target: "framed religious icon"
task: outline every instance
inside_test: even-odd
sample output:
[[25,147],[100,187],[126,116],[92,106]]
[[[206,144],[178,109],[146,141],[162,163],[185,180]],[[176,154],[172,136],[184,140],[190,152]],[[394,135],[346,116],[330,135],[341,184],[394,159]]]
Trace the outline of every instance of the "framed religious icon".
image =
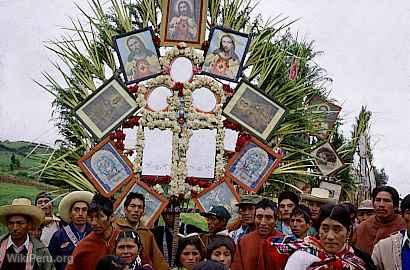
[[227,209],[231,215],[230,223],[234,222],[238,216],[238,208],[236,205],[240,200],[239,195],[236,191],[230,179],[226,178],[213,184],[209,187],[203,190],[203,191],[193,198],[196,206],[200,211],[205,212],[210,210],[212,206],[221,205]]
[[238,81],[242,73],[243,64],[249,47],[250,41],[249,35],[220,27],[216,27],[211,29],[209,44],[209,47],[207,51],[202,69],[202,73],[225,80],[236,82]]
[[340,169],[344,167],[344,163],[342,161],[338,156],[335,150],[330,143],[326,142],[326,143],[322,144],[316,148],[312,151],[311,156],[315,158],[315,162],[317,167],[321,173],[325,176],[328,176],[334,173]]
[[341,194],[342,186],[339,184],[332,182],[325,181],[321,181],[319,186],[320,188],[328,190],[331,198],[338,202]]
[[110,132],[121,125],[122,121],[136,112],[139,108],[134,98],[127,90],[125,86],[116,79],[112,78],[100,87],[81,104],[75,108],[75,115],[97,140],[101,140],[103,138]]
[[114,46],[117,53],[126,84],[131,84],[154,77],[162,73],[161,66],[159,60],[159,52],[153,41],[153,32],[151,27],[150,27],[130,32],[113,37]]
[[161,29],[160,28],[162,45],[166,46],[175,45],[181,42],[184,42],[190,46],[200,48],[204,40],[206,28],[207,0],[163,0],[163,11]]
[[268,146],[259,141],[252,136],[233,157],[228,162],[226,171],[226,175],[231,178],[242,188],[250,192],[257,192],[267,180],[272,173],[279,165],[283,157],[281,154],[275,152]]
[[97,190],[103,195],[107,197],[110,197],[118,190],[132,179],[133,175],[132,165],[128,158],[119,152],[114,146],[113,142],[108,137],[98,144],[87,153],[78,161],[78,165]]
[[341,107],[329,102],[318,96],[315,96],[310,99],[309,104],[315,112],[323,114],[323,119],[318,125],[318,133],[314,135],[321,139],[325,140],[329,137],[330,133],[334,126],[342,108]]
[[162,211],[164,210],[168,203],[168,200],[166,199],[145,183],[141,181],[132,180],[125,188],[114,204],[115,212],[116,216],[124,216],[124,205],[126,198],[129,193],[134,192],[139,193],[143,195],[145,199],[145,203],[144,216],[142,217],[142,221],[148,228],[152,228],[155,222],[160,216]]
[[228,102],[224,105],[223,112],[224,116],[236,122],[249,131],[249,132],[263,140],[267,141],[270,137],[274,129],[284,116],[286,111],[285,108],[272,100],[265,95],[258,89],[248,82],[242,80],[238,85],[234,94]]

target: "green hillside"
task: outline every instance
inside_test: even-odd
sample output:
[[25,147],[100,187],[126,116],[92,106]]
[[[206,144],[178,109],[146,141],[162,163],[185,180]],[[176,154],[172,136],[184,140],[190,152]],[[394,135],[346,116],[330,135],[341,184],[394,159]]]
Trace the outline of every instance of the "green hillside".
[[[18,176],[31,177],[31,169],[39,165],[37,161],[32,158],[36,155],[46,155],[51,153],[53,149],[52,149],[45,145],[30,142],[20,141],[12,142],[7,140],[5,141],[0,141],[0,175],[14,175]],[[14,161],[13,163],[12,158],[14,154]]]

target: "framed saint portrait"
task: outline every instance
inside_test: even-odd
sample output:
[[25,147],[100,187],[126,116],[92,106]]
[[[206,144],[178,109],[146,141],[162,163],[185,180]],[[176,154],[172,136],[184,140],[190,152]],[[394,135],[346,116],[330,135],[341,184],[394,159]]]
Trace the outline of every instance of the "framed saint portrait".
[[331,198],[338,202],[341,194],[342,188],[343,187],[339,184],[333,182],[325,181],[321,181],[319,185],[320,188],[328,190]]
[[328,176],[336,172],[345,166],[341,159],[337,155],[336,151],[330,143],[326,142],[326,143],[322,144],[316,148],[312,151],[311,156],[315,158],[315,162],[317,167],[321,173],[325,176]]
[[161,28],[161,39],[162,45],[167,46],[175,45],[181,42],[184,42],[190,46],[199,48],[201,47],[205,37],[206,26],[207,0],[163,0],[163,10]]
[[159,49],[154,45],[153,38],[153,32],[151,27],[142,29],[119,35],[113,37],[113,43],[118,56],[121,68],[126,84],[131,84],[154,77],[162,73],[162,69],[159,60]]
[[324,119],[318,124],[319,132],[314,135],[323,140],[326,140],[329,136],[333,128],[342,108],[341,107],[329,102],[318,96],[315,96],[310,99],[309,104],[315,112],[323,114]]
[[115,147],[113,142],[108,138],[106,138],[87,153],[77,162],[79,166],[93,185],[103,196],[110,197],[118,190],[132,179],[133,175],[132,164],[127,157],[120,153]]
[[230,179],[226,178],[213,184],[194,197],[193,200],[196,206],[201,212],[205,212],[210,210],[212,206],[222,205],[226,208],[231,215],[230,223],[234,222],[238,216],[238,208],[236,205],[240,200],[239,194],[236,191]]
[[144,217],[142,217],[142,221],[148,228],[152,228],[155,222],[160,216],[162,212],[168,204],[168,200],[166,199],[145,183],[141,181],[132,180],[125,188],[114,204],[115,214],[118,216],[124,216],[124,205],[127,195],[133,192],[139,193],[143,195],[145,199]]
[[267,180],[272,173],[279,165],[283,157],[281,154],[275,152],[268,146],[257,140],[257,139],[253,137],[242,146],[242,147],[228,162],[226,171],[226,175],[231,178],[242,188],[250,192],[257,192]]
[[243,64],[251,41],[249,35],[231,30],[226,28],[219,27],[211,28],[209,43],[209,47],[205,57],[202,69],[202,73],[228,81],[237,82],[242,74]]
[[129,93],[124,85],[116,79],[112,78],[100,87],[82,103],[75,108],[75,115],[97,140],[101,140],[110,132],[120,126],[123,120],[136,112],[139,108],[133,96]]
[[282,119],[286,112],[285,108],[272,100],[265,95],[258,89],[246,81],[242,80],[238,85],[234,94],[228,102],[224,105],[223,112],[224,116],[236,122],[246,129],[255,136],[265,141],[269,140],[270,137],[277,125]]

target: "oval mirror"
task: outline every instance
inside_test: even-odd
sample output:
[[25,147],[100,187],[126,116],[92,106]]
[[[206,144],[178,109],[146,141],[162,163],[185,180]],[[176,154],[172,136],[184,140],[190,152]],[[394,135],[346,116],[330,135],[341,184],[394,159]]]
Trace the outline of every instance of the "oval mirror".
[[182,83],[187,82],[192,78],[193,74],[193,66],[192,61],[185,57],[179,57],[175,59],[174,59],[171,65],[170,71],[170,75],[174,82],[180,82]]
[[160,111],[165,110],[168,106],[167,98],[171,96],[172,96],[172,91],[168,88],[164,86],[160,86],[155,88],[154,88],[149,95],[147,99],[147,104],[149,108],[150,109],[154,111]]
[[200,87],[202,88],[195,89],[192,93],[192,103],[195,109],[196,109],[203,112],[212,112],[215,108],[217,104],[217,100],[213,92],[209,89],[205,87]]

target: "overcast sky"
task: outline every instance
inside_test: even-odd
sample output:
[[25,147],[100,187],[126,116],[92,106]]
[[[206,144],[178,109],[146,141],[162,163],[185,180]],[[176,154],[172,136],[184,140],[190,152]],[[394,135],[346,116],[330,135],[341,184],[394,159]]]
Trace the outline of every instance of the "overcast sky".
[[[319,0],[262,0],[255,11],[262,13],[265,18],[275,16],[281,13],[291,19],[301,18],[291,27],[293,32],[297,32],[308,40],[315,40],[315,48],[325,53],[316,60],[326,70],[333,79],[331,98],[336,98],[343,107],[344,130],[349,133],[355,118],[363,105],[373,112],[371,133],[376,166],[385,168],[390,178],[390,184],[399,188],[402,195],[410,193],[408,154],[410,150],[410,93],[409,89],[410,65],[410,1],[402,0],[395,0],[393,5],[391,0],[349,0],[341,1]],[[69,16],[76,17],[80,14],[71,1],[51,0],[0,0],[0,33],[2,37],[0,41],[0,139],[36,141],[51,144],[56,138],[56,130],[49,121],[51,113],[52,96],[33,83],[32,79],[41,80],[41,71],[53,72],[50,63],[51,54],[43,47],[44,41],[59,37],[63,32],[59,27],[69,25]],[[86,4],[85,0],[77,0],[82,5]]]

